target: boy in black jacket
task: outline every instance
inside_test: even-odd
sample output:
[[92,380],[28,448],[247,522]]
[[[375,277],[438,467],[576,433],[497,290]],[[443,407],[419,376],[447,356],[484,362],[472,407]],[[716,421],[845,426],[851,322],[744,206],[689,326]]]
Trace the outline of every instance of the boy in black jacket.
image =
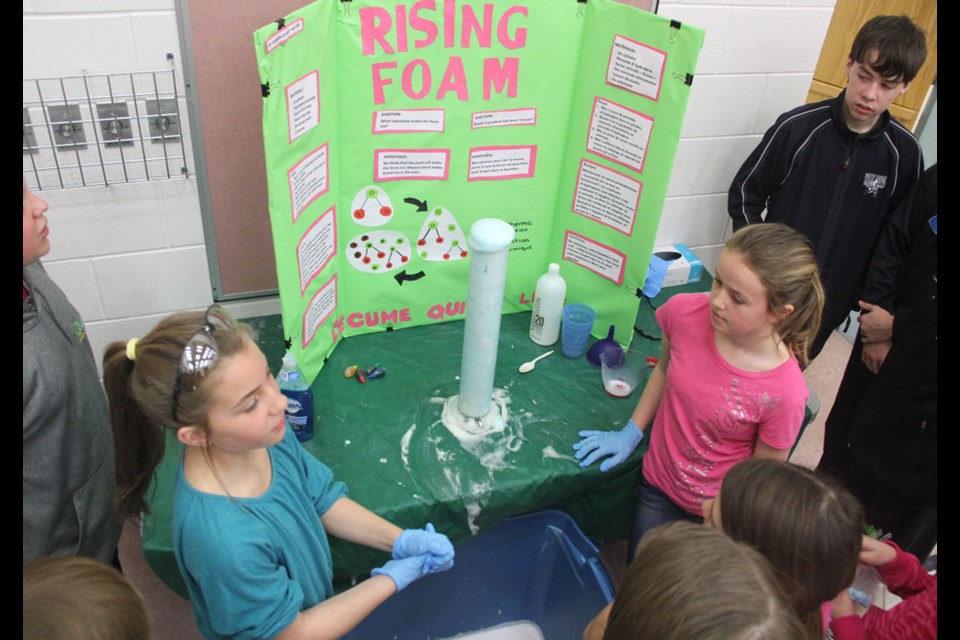
[[742,166],[733,181],[728,194],[728,209],[735,231],[746,224],[768,221],[784,223],[806,234],[813,242],[827,298],[820,332],[811,348],[811,359],[817,355],[831,333],[857,305],[871,255],[884,222],[916,182],[923,168],[922,153],[913,135],[888,114],[888,105],[907,90],[926,58],[926,40],[922,31],[906,16],[878,16],[867,22],[856,36],[845,68],[849,86],[836,98],[796,108],[780,116]]

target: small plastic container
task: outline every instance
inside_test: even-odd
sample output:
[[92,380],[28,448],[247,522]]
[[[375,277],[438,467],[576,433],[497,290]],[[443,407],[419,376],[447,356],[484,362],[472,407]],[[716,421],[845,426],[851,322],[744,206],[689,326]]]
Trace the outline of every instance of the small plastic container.
[[650,366],[646,358],[636,351],[617,348],[604,351],[600,356],[602,379],[606,393],[612,397],[623,398],[629,397],[644,379]]
[[426,576],[387,600],[350,633],[344,636],[345,640],[423,640],[427,638],[450,638],[456,635],[523,621],[536,624],[545,639],[580,638],[586,625],[614,598],[613,586],[599,558],[599,551],[564,512],[548,510],[510,518],[456,546],[455,566],[449,571]]
[[561,332],[561,351],[568,358],[579,358],[584,354],[596,316],[594,309],[587,305],[575,303],[566,305],[563,309]]

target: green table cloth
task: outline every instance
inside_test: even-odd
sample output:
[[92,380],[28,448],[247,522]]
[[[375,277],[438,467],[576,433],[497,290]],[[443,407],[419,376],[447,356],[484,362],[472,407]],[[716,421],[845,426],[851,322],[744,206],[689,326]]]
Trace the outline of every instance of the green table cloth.
[[[625,399],[610,398],[603,389],[600,370],[584,358],[569,359],[561,354],[559,346],[539,347],[528,339],[530,313],[503,316],[494,387],[498,405],[507,419],[503,432],[478,439],[458,438],[439,421],[445,404],[459,392],[459,376],[464,325],[462,321],[352,337],[338,346],[313,384],[316,412],[315,438],[303,445],[348,485],[350,498],[404,528],[423,527],[429,521],[456,543],[515,514],[554,506],[571,514],[587,536],[604,541],[628,537],[640,462],[646,443],[625,463],[604,474],[598,464],[581,469],[571,451],[581,429],[619,429],[630,416],[642,389]],[[143,550],[148,563],[162,580],[181,595],[187,595],[172,552],[171,525],[174,476],[183,450],[172,436],[149,498],[153,514],[143,519]],[[331,538],[336,581],[343,587],[387,561],[387,554]],[[667,289],[651,302],[643,300],[637,320],[638,332],[630,348],[647,356],[659,354],[659,331],[652,310],[676,292],[708,289],[709,281],[689,285]],[[273,369],[278,371],[284,348],[279,315],[248,320]],[[387,376],[362,383],[343,375],[349,365],[368,367],[380,364]],[[537,363],[535,371],[520,375],[517,367],[552,348],[555,354]],[[607,327],[595,327],[594,333],[606,335]]]

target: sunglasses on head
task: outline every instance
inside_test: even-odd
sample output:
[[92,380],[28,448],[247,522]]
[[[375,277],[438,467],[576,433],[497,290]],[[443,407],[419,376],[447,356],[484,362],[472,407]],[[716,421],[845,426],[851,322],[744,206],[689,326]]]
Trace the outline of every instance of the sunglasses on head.
[[214,334],[216,330],[232,329],[236,328],[237,322],[225,308],[218,304],[213,304],[207,309],[203,324],[198,331],[194,333],[184,346],[181,356],[173,389],[171,408],[171,416],[174,422],[178,422],[178,404],[185,376],[202,377],[215,366],[219,356],[219,346]]

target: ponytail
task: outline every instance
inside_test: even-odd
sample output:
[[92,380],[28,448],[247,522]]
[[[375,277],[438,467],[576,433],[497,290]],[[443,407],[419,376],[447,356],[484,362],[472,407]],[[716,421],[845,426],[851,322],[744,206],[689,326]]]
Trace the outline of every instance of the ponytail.
[[157,468],[165,453],[165,435],[161,428],[156,427],[134,399],[130,384],[136,362],[127,358],[126,342],[114,342],[107,347],[103,361],[104,383],[109,403],[115,447],[117,492],[116,496],[117,508],[124,517],[137,517],[141,512],[146,513],[150,512],[145,496]]

